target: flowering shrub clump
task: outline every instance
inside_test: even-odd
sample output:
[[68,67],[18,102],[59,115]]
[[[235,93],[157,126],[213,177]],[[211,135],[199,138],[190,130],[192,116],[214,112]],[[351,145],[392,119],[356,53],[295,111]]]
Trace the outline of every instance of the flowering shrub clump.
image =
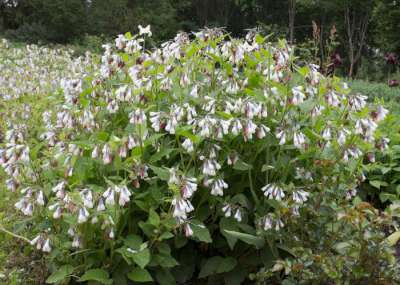
[[[48,99],[40,102],[37,95],[17,98],[9,93],[7,104],[15,107],[9,117],[0,154],[0,162],[8,176],[6,184],[10,191],[19,192],[20,198],[15,205],[26,217],[31,229],[31,245],[42,251],[50,262],[53,273],[47,281],[55,284],[73,279],[111,284],[126,284],[131,281],[176,284],[199,278],[215,284],[240,284],[252,277],[258,282],[307,280],[332,281],[397,279],[399,275],[392,253],[381,230],[391,222],[392,212],[382,215],[366,203],[356,198],[358,185],[365,179],[362,170],[364,156],[387,148],[388,140],[375,131],[388,112],[383,106],[367,104],[365,95],[351,94],[346,84],[335,78],[326,78],[319,73],[317,65],[296,66],[292,48],[284,42],[273,45],[260,35],[249,33],[245,39],[232,39],[219,30],[205,30],[193,35],[181,33],[158,48],[146,50],[146,40],[151,34],[150,27],[141,28],[138,35],[120,35],[113,44],[107,44],[99,66],[86,75],[94,62],[79,65],[80,71],[62,81],[62,91],[51,94],[51,108]],[[34,104],[36,113],[28,116],[24,106]],[[378,262],[368,264],[370,255]]]

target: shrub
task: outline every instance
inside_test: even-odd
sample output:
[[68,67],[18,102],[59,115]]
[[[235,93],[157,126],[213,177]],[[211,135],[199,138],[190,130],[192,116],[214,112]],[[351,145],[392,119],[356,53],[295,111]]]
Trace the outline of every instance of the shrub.
[[[6,185],[21,197],[15,205],[26,217],[32,245],[44,253],[52,273],[46,282],[95,281],[103,284],[152,281],[162,284],[181,284],[197,279],[213,284],[240,284],[251,278],[258,282],[301,282],[332,283],[399,280],[399,272],[393,257],[393,249],[386,241],[383,229],[390,231],[392,212],[382,216],[370,205],[356,198],[358,185],[363,179],[363,158],[367,153],[387,148],[386,138],[374,132],[388,111],[381,106],[367,104],[365,96],[355,95],[337,78],[326,78],[312,65],[299,68],[294,62],[293,51],[284,41],[274,46],[259,35],[250,34],[244,39],[231,39],[219,30],[200,31],[192,41],[187,34],[178,34],[175,39],[151,51],[144,48],[151,33],[149,27],[140,27],[140,35],[120,35],[113,44],[106,45],[101,65],[89,76],[70,77],[62,81],[63,92],[50,94],[51,100],[28,95],[7,98],[8,123],[1,155],[1,164],[8,175]],[[23,103],[36,107],[31,111]]]

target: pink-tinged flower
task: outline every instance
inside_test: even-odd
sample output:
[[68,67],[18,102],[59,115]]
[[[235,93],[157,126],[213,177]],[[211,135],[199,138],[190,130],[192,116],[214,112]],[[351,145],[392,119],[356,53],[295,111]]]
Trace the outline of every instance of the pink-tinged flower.
[[296,86],[298,87],[293,87],[292,90],[293,98],[292,96],[291,102],[292,104],[297,105],[303,102],[306,96],[303,92],[303,86]]
[[299,132],[295,132],[293,136],[293,143],[296,148],[300,148],[299,149],[304,147],[305,141],[305,137],[303,133]]
[[186,238],[187,236],[187,238],[193,235],[193,231],[189,224],[187,222],[184,226],[184,234]]
[[172,201],[172,205],[174,206],[173,215],[174,217],[178,219],[178,221],[183,221],[187,219],[187,214],[193,211],[194,209],[190,201],[182,198],[174,198]]
[[380,104],[377,108],[377,111],[372,113],[372,118],[376,121],[378,122],[384,120],[389,112],[388,110],[381,105]]
[[123,207],[124,206],[130,201],[130,198],[132,194],[126,186],[121,186],[123,187],[118,187],[119,191],[119,205]]
[[130,123],[135,125],[142,124],[145,122],[146,122],[146,115],[144,111],[140,109],[136,109],[138,110],[133,111],[129,114],[130,122]]
[[103,155],[103,162],[104,164],[108,164],[111,163],[112,159],[112,152],[110,146],[107,144],[106,143],[103,147],[102,151]]
[[398,58],[396,54],[394,53],[388,53],[384,56],[384,60],[385,59],[387,64],[392,65],[396,65],[398,62]]
[[343,61],[340,55],[340,54],[335,52],[335,53],[332,54],[330,58],[331,58],[331,62],[335,68],[336,68],[342,65]]
[[388,81],[389,88],[390,87],[396,87],[400,85],[399,81],[395,79],[392,79]]
[[194,193],[197,189],[197,182],[196,178],[184,178],[183,180],[182,178],[181,190],[181,194],[184,199],[188,199],[192,197]]

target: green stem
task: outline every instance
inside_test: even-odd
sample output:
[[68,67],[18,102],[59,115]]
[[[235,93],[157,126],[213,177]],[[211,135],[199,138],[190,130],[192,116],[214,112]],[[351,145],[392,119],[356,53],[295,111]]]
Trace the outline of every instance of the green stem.
[[252,176],[251,173],[251,169],[249,169],[248,174],[250,187],[251,193],[255,202],[256,206],[259,206],[260,202],[260,201],[257,196],[254,189],[253,184]]
[[24,241],[30,244],[31,241],[28,239],[22,236],[15,234],[13,232],[6,230],[1,224],[0,227],[0,231],[5,233],[16,238]]

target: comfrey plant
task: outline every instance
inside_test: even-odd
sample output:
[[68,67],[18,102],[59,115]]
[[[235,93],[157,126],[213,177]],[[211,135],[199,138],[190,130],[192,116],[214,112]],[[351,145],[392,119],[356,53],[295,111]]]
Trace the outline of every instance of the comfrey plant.
[[[250,33],[243,39],[233,39],[217,29],[201,31],[192,35],[180,33],[174,39],[152,50],[145,50],[146,39],[151,36],[150,27],[141,27],[138,35],[120,35],[113,44],[107,44],[99,66],[87,76],[70,77],[62,81],[62,94],[54,94],[52,104],[35,104],[35,115],[17,120],[25,112],[23,108],[9,118],[0,155],[0,162],[8,176],[6,184],[10,191],[18,192],[21,199],[14,204],[28,219],[32,236],[31,244],[41,251],[50,262],[52,274],[47,281],[53,284],[70,280],[95,281],[105,284],[126,284],[131,281],[164,284],[181,284],[194,279],[208,280],[209,284],[240,284],[252,277],[260,282],[285,280],[291,260],[311,259],[313,251],[319,252],[330,248],[323,242],[340,243],[353,234],[362,235],[362,230],[357,227],[347,235],[341,231],[333,238],[329,233],[342,230],[336,223],[354,209],[353,202],[359,184],[364,178],[362,171],[363,159],[368,153],[387,146],[387,140],[374,132],[388,112],[381,106],[367,104],[364,96],[351,94],[346,84],[335,78],[326,78],[319,73],[317,66],[296,66],[292,48],[283,41],[273,45],[260,35]],[[389,246],[380,263],[383,267],[393,261]],[[344,269],[351,271],[358,261],[355,257]],[[352,275],[338,275],[341,279],[352,280]],[[382,227],[390,222],[390,217],[381,220]],[[380,230],[363,223],[369,231]],[[319,267],[308,270],[317,276]],[[334,274],[328,274],[327,280],[336,280]]]

